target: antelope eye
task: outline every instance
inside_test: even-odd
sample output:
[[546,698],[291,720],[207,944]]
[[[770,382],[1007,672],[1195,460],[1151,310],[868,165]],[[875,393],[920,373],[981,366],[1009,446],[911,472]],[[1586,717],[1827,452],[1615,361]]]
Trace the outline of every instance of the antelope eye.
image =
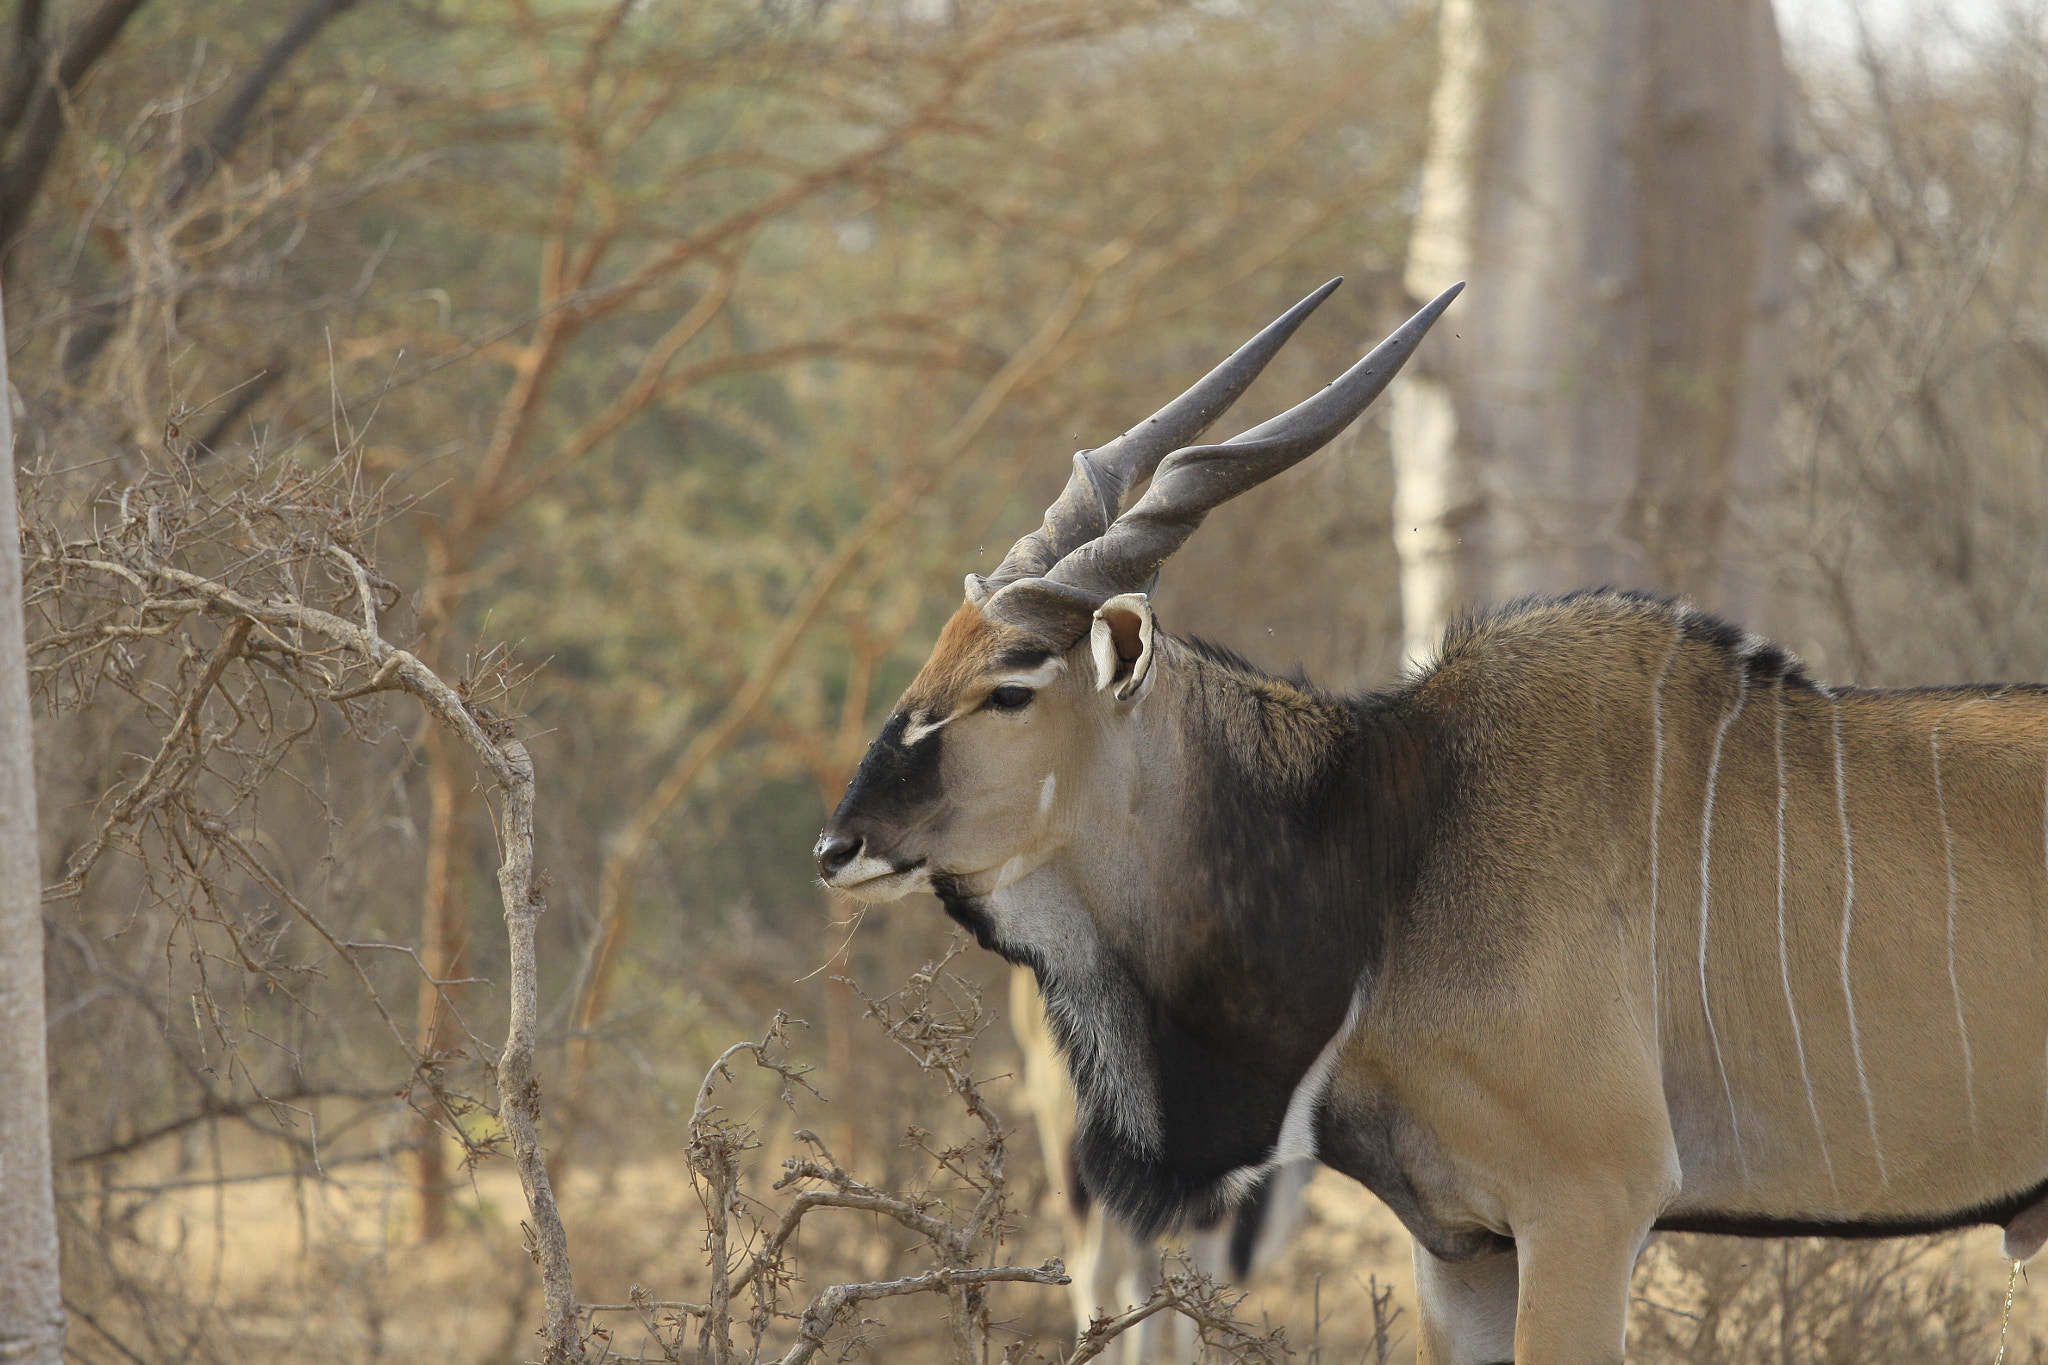
[[992,690],[987,699],[988,705],[994,709],[1007,712],[1018,711],[1029,705],[1036,694],[1032,688],[1017,684],[1005,684]]

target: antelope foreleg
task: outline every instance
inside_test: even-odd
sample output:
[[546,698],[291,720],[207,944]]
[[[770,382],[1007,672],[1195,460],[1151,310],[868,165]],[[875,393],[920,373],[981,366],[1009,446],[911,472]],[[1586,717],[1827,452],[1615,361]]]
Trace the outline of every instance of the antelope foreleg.
[[1622,1365],[1629,1289],[1635,1263],[1655,1213],[1637,1206],[1637,1201],[1588,1193],[1551,1192],[1537,1216],[1516,1222],[1519,1275],[1513,1358],[1517,1365]]

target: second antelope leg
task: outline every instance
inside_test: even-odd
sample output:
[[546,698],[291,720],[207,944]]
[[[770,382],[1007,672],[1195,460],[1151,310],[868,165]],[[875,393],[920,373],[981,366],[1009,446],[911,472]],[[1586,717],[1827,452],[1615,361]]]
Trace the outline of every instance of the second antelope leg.
[[1517,1302],[1518,1258],[1513,1246],[1458,1261],[1440,1260],[1417,1243],[1413,1249],[1419,1314],[1418,1365],[1491,1365],[1512,1360]]

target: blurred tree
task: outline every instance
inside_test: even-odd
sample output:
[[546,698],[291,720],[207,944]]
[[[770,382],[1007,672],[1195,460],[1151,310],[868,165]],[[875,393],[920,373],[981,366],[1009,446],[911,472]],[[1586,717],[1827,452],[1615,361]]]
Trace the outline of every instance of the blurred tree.
[[23,1365],[59,1365],[65,1336],[51,1172],[39,851],[16,500],[12,392],[8,379],[4,304],[0,306],[0,1360]]
[[1788,366],[1795,400],[1785,433],[1788,476],[1767,527],[1775,546],[1773,594],[1795,638],[1838,676],[1873,684],[2048,676],[2048,562],[2040,552],[2048,527],[2048,179],[2048,8],[2016,4],[1970,29],[1904,23],[1890,36],[1865,31],[1856,48],[1802,76],[1814,189],[1799,253],[1798,345]]
[[53,35],[46,0],[16,0],[4,75],[0,75],[0,268],[4,268],[37,203],[41,188],[62,142],[66,121],[66,105],[146,0],[102,0],[60,36]]
[[1433,648],[1450,610],[1601,582],[1688,593],[1712,607],[1748,614],[1758,589],[1729,533],[1730,496],[1769,478],[1770,429],[1781,397],[1791,220],[1799,183],[1787,122],[1787,85],[1769,0],[1444,0],[1439,21],[1441,68],[1431,107],[1431,136],[1407,269],[1410,289],[1423,298],[1457,277],[1472,281],[1450,318],[1453,337],[1433,349],[1395,400],[1396,504],[1407,652],[1419,658]]

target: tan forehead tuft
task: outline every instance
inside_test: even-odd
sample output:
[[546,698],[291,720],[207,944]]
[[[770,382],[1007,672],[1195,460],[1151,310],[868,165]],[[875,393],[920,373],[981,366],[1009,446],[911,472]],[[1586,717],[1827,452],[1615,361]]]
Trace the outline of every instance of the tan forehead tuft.
[[903,705],[941,715],[949,714],[978,681],[997,668],[1002,653],[1010,647],[1032,643],[1026,633],[991,621],[972,603],[963,603],[944,626],[929,658],[904,695]]

